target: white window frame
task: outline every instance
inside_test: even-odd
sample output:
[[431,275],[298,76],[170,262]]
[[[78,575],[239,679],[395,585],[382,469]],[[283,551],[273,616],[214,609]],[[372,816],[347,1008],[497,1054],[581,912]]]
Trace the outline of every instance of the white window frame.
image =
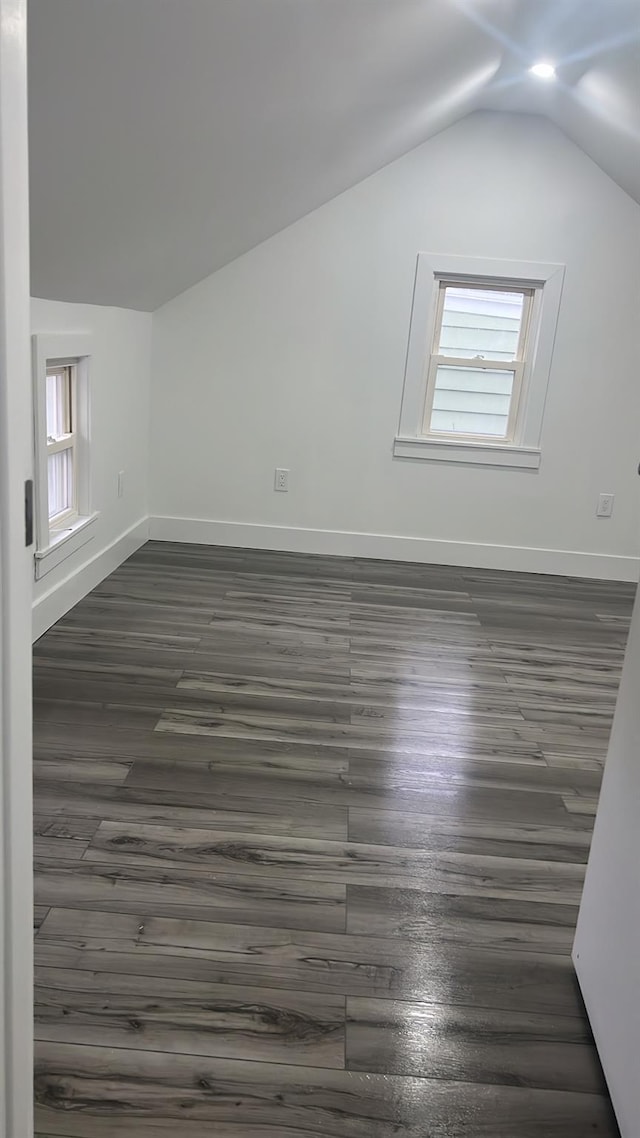
[[65,397],[67,416],[70,426],[70,431],[55,439],[47,435],[46,442],[46,459],[55,454],[69,449],[72,453],[72,487],[71,504],[68,509],[55,515],[55,520],[48,514],[49,533],[62,529],[78,516],[77,421],[78,410],[77,403],[77,360],[47,361],[46,375],[64,372],[68,373],[68,383],[65,383]]
[[[438,281],[433,341],[428,368],[423,427],[423,435],[430,438],[469,441],[513,443],[515,436],[527,357],[532,304],[535,290],[501,282],[479,282],[468,278],[457,280],[442,276]],[[500,360],[489,357],[458,357],[451,354],[439,354],[438,350],[442,329],[446,291],[448,287],[468,288],[472,287],[520,293],[524,298],[516,354],[512,360]],[[505,435],[493,439],[489,436],[473,433],[433,431],[430,427],[438,370],[440,366],[471,368],[477,370],[506,371],[512,373],[514,377],[509,407],[508,421]]]
[[[565,265],[419,253],[418,257],[399,426],[392,450],[395,457],[530,469],[540,467],[542,427],[565,270]],[[507,438],[494,440],[479,436],[429,433],[428,427],[437,362],[445,361],[448,365],[479,366],[476,360],[437,356],[433,347],[444,297],[444,283],[527,291],[530,297],[521,328],[522,368],[514,368],[514,361],[500,363],[505,370],[516,371]],[[486,360],[486,366],[495,367],[497,362]]]
[[[32,339],[34,422],[35,524],[36,537],[35,574],[37,581],[80,549],[94,538],[98,514],[91,506],[90,449],[90,360],[92,352],[91,338],[83,334],[65,333],[35,334]],[[56,366],[70,366],[72,370],[72,437],[74,453],[74,507],[50,520],[48,497],[48,454],[69,447],[69,435],[55,443],[49,443],[47,437],[46,394],[47,370]]]

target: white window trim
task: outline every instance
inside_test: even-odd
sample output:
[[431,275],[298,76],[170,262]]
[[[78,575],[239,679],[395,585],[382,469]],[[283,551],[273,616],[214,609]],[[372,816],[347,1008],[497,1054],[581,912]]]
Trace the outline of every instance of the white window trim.
[[[396,457],[531,469],[538,469],[541,461],[541,435],[565,270],[564,265],[418,253],[417,264],[400,420],[392,451]],[[442,439],[424,433],[427,388],[437,313],[437,300],[441,278],[509,282],[515,286],[534,290],[530,314],[529,359],[523,375],[519,399],[518,427],[512,441],[499,440],[495,442],[448,436]]]
[[[461,287],[474,284],[468,278],[457,281],[449,277],[442,277],[436,280],[437,292],[434,326],[434,341],[430,348],[430,354],[427,365],[426,393],[422,434],[437,441],[514,444],[528,355],[523,354],[528,350],[534,294],[533,289],[522,289],[523,307],[516,354],[512,360],[500,360],[489,357],[482,360],[448,354],[439,354],[438,349],[444,312],[446,288],[450,286]],[[510,402],[506,434],[493,439],[484,435],[455,432],[432,432],[429,427],[433,407],[438,369],[442,365],[451,367],[476,368],[485,367],[493,371],[510,371],[514,377]],[[491,286],[483,281],[484,288]]]
[[73,462],[72,468],[73,474],[72,499],[70,507],[56,515],[56,520],[53,525],[49,517],[49,527],[56,532],[65,528],[67,523],[75,519],[78,515],[77,500],[78,473],[77,454],[77,425],[75,421],[75,417],[77,410],[77,363],[74,359],[67,364],[58,363],[57,368],[48,360],[47,371],[47,377],[50,370],[65,370],[70,369],[70,382],[65,394],[68,399],[68,416],[70,431],[54,440],[47,435],[46,440],[46,461],[53,454],[68,450],[72,450]]
[[[36,529],[35,578],[40,579],[93,539],[98,513],[91,508],[90,493],[90,397],[89,372],[92,343],[90,335],[78,333],[47,333],[32,336],[34,427],[35,515]],[[73,516],[64,515],[56,526],[49,525],[48,504],[46,405],[46,369],[53,363],[75,364],[76,401],[75,446],[77,501]]]

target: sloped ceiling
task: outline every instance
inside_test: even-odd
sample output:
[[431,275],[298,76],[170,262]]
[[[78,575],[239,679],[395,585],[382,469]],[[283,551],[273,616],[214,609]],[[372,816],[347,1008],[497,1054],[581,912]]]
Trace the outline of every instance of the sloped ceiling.
[[[152,310],[267,237],[478,107],[547,114],[629,193],[640,202],[640,9],[638,0],[29,0],[29,61],[33,295]],[[558,79],[548,85],[527,75],[528,65],[542,56],[558,62]]]

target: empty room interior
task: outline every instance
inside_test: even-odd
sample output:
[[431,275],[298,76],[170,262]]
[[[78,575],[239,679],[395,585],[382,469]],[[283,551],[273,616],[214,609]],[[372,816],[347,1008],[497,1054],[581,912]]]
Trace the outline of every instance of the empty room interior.
[[632,0],[28,0],[31,408],[33,439],[33,711],[35,1136],[55,1138],[638,1138],[640,1034],[640,626],[631,619],[640,562],[640,4]]

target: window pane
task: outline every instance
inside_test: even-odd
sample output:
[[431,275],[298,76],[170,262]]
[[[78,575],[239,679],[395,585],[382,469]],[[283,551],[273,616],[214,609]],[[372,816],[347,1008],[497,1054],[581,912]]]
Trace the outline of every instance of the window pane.
[[70,381],[70,369],[66,367],[57,370],[53,369],[47,371],[46,382],[46,421],[47,437],[57,438],[71,431],[70,414]]
[[476,368],[451,367],[445,365],[438,367],[429,430],[433,432],[445,432],[451,434],[470,434],[498,438],[506,437],[514,378],[514,372],[501,370],[495,371]]
[[73,504],[73,449],[69,448],[48,456],[48,494],[49,516],[50,520],[59,514],[71,508]]
[[467,358],[479,357],[498,360],[514,360],[517,354],[524,304],[524,293],[484,289],[446,286],[441,331],[437,354]]

